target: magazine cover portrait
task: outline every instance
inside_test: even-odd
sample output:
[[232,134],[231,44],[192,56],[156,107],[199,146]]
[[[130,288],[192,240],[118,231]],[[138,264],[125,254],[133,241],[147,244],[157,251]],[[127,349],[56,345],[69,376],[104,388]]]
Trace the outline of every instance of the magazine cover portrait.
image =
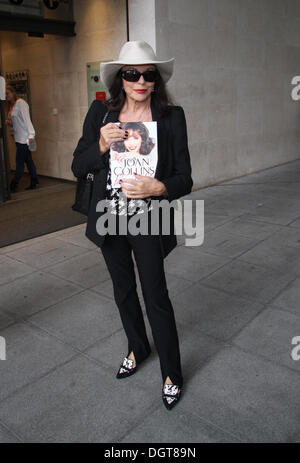
[[157,151],[157,122],[124,122],[118,123],[121,128],[128,131],[128,138],[123,141],[112,143],[110,150],[111,176],[112,188],[120,187],[120,179],[127,178],[134,178],[134,173],[145,176],[154,177],[156,169],[158,156]]

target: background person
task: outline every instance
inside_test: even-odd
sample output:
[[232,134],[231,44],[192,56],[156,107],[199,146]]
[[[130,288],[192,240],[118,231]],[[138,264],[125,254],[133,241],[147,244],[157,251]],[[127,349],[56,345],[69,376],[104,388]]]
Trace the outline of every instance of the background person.
[[16,145],[16,171],[14,177],[11,182],[10,188],[13,193],[17,190],[18,184],[24,172],[24,163],[26,163],[31,179],[30,185],[25,189],[27,190],[36,188],[36,184],[39,183],[37,177],[36,168],[27,141],[33,144],[35,137],[35,131],[31,121],[28,104],[24,99],[17,96],[16,91],[12,85],[6,85],[6,99],[10,104],[7,122],[7,124],[13,128],[13,134]]

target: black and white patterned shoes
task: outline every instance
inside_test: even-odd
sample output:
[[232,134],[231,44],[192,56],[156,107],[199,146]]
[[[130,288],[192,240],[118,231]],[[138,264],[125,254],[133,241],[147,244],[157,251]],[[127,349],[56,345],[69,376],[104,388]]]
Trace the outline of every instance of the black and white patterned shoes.
[[[178,385],[174,384],[164,384],[162,391],[162,399],[165,406],[168,410],[172,409],[178,402],[181,396],[181,389]],[[120,366],[116,376],[117,379],[128,377],[135,373],[138,369],[137,362],[135,368],[133,365],[135,361],[128,358],[129,357],[124,357],[122,364]]]
[[165,384],[162,391],[162,396],[163,402],[165,406],[168,410],[172,409],[175,404],[179,401],[181,394],[181,389],[178,385],[172,384]]
[[123,378],[130,376],[135,373],[137,369],[137,364],[134,368],[134,365],[133,367],[134,361],[126,357],[125,356],[122,364],[121,364],[117,374],[116,376],[118,379]]

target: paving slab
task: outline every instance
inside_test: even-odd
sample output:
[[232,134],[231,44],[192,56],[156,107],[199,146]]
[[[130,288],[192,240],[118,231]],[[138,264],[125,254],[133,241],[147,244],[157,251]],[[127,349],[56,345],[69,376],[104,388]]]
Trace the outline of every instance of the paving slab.
[[246,299],[255,300],[259,302],[266,303],[276,297],[289,283],[295,279],[296,274],[288,273],[279,267],[273,267],[265,266],[263,261],[259,260],[259,264],[244,261],[239,258],[227,264],[209,276],[204,278],[201,282],[207,286],[213,287]]
[[37,329],[25,323],[17,323],[1,331],[6,343],[6,360],[0,361],[0,401],[13,393],[25,385],[30,383],[43,375],[55,367],[77,354],[75,350],[59,341],[45,332]]
[[223,266],[233,259],[227,256],[217,256],[203,252],[199,248],[195,253],[196,246],[193,247],[181,246],[176,248],[165,258],[166,272],[179,278],[181,277],[192,282],[196,282],[212,273],[217,269]]
[[300,228],[300,218],[298,219],[297,219],[293,221],[288,225],[291,227]]
[[7,256],[31,266],[36,269],[46,268],[50,265],[64,261],[67,258],[86,252],[85,248],[51,237],[47,240],[40,240],[36,243],[33,243],[25,247],[19,248],[6,254]]
[[98,247],[86,237],[85,233],[86,227],[86,223],[73,227],[72,227],[68,229],[64,230],[64,233],[61,233],[57,232],[57,239],[61,240],[68,243],[74,244],[74,245],[93,250],[98,250]]
[[23,441],[17,437],[19,436],[17,436],[10,432],[10,431],[0,424],[0,444],[4,444],[6,443],[10,444],[15,443],[20,443]]
[[247,218],[246,220],[243,215],[239,217],[226,222],[226,223],[219,226],[217,230],[227,233],[244,236],[244,237],[251,238],[255,237],[256,240],[264,240],[278,231],[282,230],[283,226],[278,226]]
[[37,271],[1,286],[0,295],[0,311],[3,310],[14,317],[17,320],[25,318],[30,315],[50,306],[83,290],[78,286],[53,275],[47,274],[40,271]]
[[13,431],[20,435],[24,441],[38,443],[113,442],[130,430],[139,421],[153,411],[154,407],[159,406],[161,399],[160,393],[155,397],[145,395],[143,388],[137,383],[133,383],[128,388],[128,382],[118,380],[104,368],[99,366],[82,356],[78,356],[28,386],[4,401],[0,402],[0,420]]
[[261,312],[230,341],[235,345],[248,352],[252,352],[258,356],[264,357],[277,364],[281,364],[296,371],[300,372],[300,361],[294,360],[292,356],[292,351],[296,345],[292,343],[293,338],[300,335],[300,317],[288,312],[276,309],[270,306]]
[[269,269],[271,271],[278,269],[285,272],[288,275],[300,275],[300,247],[292,246],[280,246],[269,238],[266,240],[256,245],[246,252],[239,256],[239,260],[254,264],[262,262],[264,267]]
[[291,312],[299,316],[300,316],[300,278],[297,277],[285,288],[281,291],[279,295],[272,300],[272,305],[282,310],[286,310]]
[[206,206],[206,211],[210,212],[214,211],[214,213],[221,214],[225,214],[231,217],[236,217],[241,215],[248,211],[249,213],[257,208],[261,201],[261,199],[257,197],[250,196],[247,194],[244,195],[243,193],[239,192],[239,194],[235,194],[227,195],[225,198],[219,199],[212,203]]
[[118,309],[114,302],[96,293],[85,290],[34,315],[28,318],[29,322],[52,334],[64,342],[80,350],[84,350],[97,340],[110,335],[114,332],[120,329],[122,325]]
[[206,211],[206,208],[204,203],[204,236],[206,236],[206,233],[222,225],[222,224],[229,223],[233,220],[231,217],[224,215],[215,214],[213,210],[210,212]]
[[214,230],[211,230],[204,238],[204,243],[200,246],[195,246],[193,250],[196,253],[199,249],[201,252],[210,253],[216,255],[225,256],[234,258],[243,254],[248,250],[253,248],[257,244],[261,241],[256,238],[252,238],[239,235],[227,232],[223,227],[219,227]]
[[207,287],[199,283],[196,283],[175,297],[174,302],[174,308],[177,321],[188,328],[197,325],[200,332],[214,337],[219,340],[226,341],[236,334],[243,327],[253,319],[264,307],[261,303],[247,300],[236,296],[225,293],[217,289]]
[[300,232],[298,229],[290,227],[281,227],[277,232],[274,226],[274,233],[265,239],[264,243],[279,247],[280,248],[293,248],[300,249]]
[[0,312],[0,335],[3,329],[4,329],[15,322],[13,317],[3,312]]
[[12,281],[27,274],[32,273],[35,269],[23,263],[2,254],[0,257],[0,288],[4,284]]
[[105,263],[99,252],[95,252],[93,249],[83,254],[73,257],[62,262],[61,263],[49,266],[44,271],[79,285],[85,288],[89,288],[95,285],[96,283],[110,279],[110,276]]
[[296,219],[299,218],[299,201],[297,198],[293,200],[285,200],[283,193],[281,198],[268,199],[261,204],[257,206],[254,210],[245,212],[244,217],[251,217],[271,224],[284,225],[288,225]]
[[[175,444],[182,443],[240,443],[241,441],[235,436],[199,418],[196,414],[190,413],[188,414],[181,410],[175,409],[168,415],[159,408],[150,414],[131,431],[120,440],[116,441],[119,443],[138,443],[142,442],[149,443],[171,443]],[[158,423],[160,423],[160,432],[158,435],[157,430]]]
[[294,439],[294,435],[300,435],[299,405],[300,400],[299,373],[265,360],[259,359],[255,355],[244,352],[234,347],[228,347],[221,351],[193,377],[189,383],[184,404],[185,412],[195,413],[201,418],[235,435],[244,442],[288,442]]

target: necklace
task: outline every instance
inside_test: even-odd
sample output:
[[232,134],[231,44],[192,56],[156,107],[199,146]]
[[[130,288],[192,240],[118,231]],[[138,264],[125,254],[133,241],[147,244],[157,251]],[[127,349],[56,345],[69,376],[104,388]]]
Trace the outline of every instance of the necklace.
[[[129,116],[126,117],[126,121],[130,122],[141,121],[141,122],[146,119],[151,121],[152,119],[151,107],[149,106],[148,106],[138,115],[137,116],[135,112],[133,115]],[[128,115],[128,111],[125,111],[122,116],[126,114],[127,113]],[[147,114],[147,117],[144,117],[143,119],[144,114]]]

